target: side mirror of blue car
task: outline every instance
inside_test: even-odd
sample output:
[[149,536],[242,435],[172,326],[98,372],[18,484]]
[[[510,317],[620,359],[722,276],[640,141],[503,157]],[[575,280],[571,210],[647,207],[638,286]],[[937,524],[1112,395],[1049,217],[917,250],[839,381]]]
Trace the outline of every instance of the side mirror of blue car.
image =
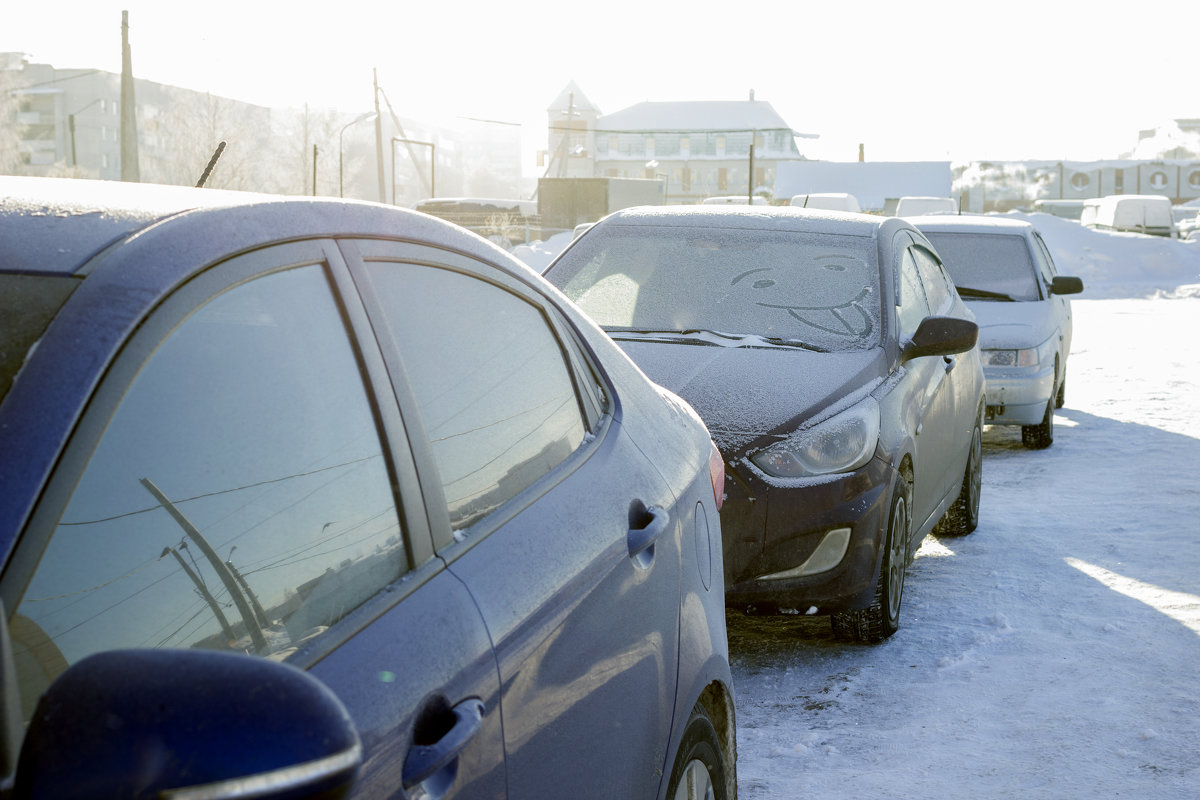
[[182,797],[331,798],[345,795],[353,785],[363,755],[358,735],[344,706],[330,690],[308,673],[284,664],[244,655],[199,650],[113,650],[83,658],[59,676],[40,700],[27,728],[17,764],[13,794],[17,798],[111,797]]

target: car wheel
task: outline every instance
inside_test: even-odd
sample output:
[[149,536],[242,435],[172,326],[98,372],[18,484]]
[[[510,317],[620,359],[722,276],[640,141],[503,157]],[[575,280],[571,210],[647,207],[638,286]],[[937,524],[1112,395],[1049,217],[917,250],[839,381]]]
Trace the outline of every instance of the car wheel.
[[1043,449],[1049,447],[1053,441],[1055,399],[1052,397],[1048,402],[1043,421],[1037,425],[1022,426],[1022,442],[1025,447],[1033,449]]
[[1065,401],[1065,376],[1063,380],[1059,385],[1055,398],[1055,408],[1063,408]]
[[936,532],[952,535],[965,535],[974,531],[977,527],[979,519],[979,507],[981,491],[982,459],[981,426],[978,421],[973,430],[965,473],[959,495],[938,524]]
[[900,609],[904,585],[910,522],[909,517],[910,488],[906,480],[897,475],[889,516],[883,554],[872,604],[864,609],[840,612],[831,617],[834,634],[868,643],[879,642],[898,631]]
[[702,705],[698,704],[692,710],[672,771],[667,796],[671,800],[728,800],[725,762],[715,729]]

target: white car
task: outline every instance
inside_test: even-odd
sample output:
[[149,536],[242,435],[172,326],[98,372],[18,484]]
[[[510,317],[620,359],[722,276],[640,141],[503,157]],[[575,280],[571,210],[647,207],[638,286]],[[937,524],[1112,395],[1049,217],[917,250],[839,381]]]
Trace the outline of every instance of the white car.
[[1050,446],[1053,440],[1054,410],[1064,405],[1068,357],[1072,335],[1072,313],[1067,295],[1081,292],[1084,287],[1080,278],[1058,275],[1046,244],[1032,223],[1016,220],[979,216],[928,216],[909,219],[935,246],[962,297],[979,323],[987,399],[986,420],[989,424],[1021,425],[1023,445],[1038,449]]

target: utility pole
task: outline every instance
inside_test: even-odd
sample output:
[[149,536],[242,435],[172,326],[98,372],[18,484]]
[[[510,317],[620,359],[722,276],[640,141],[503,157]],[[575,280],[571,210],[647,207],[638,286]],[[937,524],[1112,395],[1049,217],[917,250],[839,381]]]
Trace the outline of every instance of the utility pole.
[[373,69],[373,90],[375,113],[375,126],[378,184],[378,201],[382,203],[386,202],[385,171],[384,173],[382,119],[380,112],[379,97],[379,87],[377,77],[377,70]]
[[121,87],[121,121],[120,125],[121,147],[121,181],[140,182],[136,117],[136,106],[129,39],[128,11],[122,11],[122,64]]
[[754,196],[753,192],[754,186],[754,153],[756,132],[752,132],[752,137],[749,152],[749,167],[748,190],[748,203],[753,206]]
[[187,536],[201,549],[234,601],[257,651],[262,652],[266,650],[266,641],[261,628],[252,610],[241,592],[233,575],[202,534],[149,478],[140,478],[142,484],[182,528]]
[[312,196],[317,196],[317,170],[318,148],[317,144],[313,144],[312,165]]
[[[203,581],[187,563],[176,549],[168,546],[163,549],[160,559],[169,554],[173,555],[188,576],[192,581],[213,612],[228,640],[233,643],[237,638],[219,605]],[[186,547],[186,543],[180,545]]]

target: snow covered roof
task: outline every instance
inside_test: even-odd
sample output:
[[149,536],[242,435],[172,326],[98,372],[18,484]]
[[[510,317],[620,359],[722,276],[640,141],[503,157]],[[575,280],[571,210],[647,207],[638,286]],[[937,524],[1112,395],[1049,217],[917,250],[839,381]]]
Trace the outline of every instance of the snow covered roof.
[[784,129],[790,130],[790,126],[775,110],[769,102],[753,100],[737,101],[700,101],[642,102],[616,112],[599,117],[596,123],[597,130],[641,132],[646,131],[667,131],[676,132],[699,131],[709,132]]
[[577,112],[591,111],[599,115],[600,110],[592,104],[577,84],[572,79],[553,102],[547,107],[547,111],[567,111],[572,109]]

